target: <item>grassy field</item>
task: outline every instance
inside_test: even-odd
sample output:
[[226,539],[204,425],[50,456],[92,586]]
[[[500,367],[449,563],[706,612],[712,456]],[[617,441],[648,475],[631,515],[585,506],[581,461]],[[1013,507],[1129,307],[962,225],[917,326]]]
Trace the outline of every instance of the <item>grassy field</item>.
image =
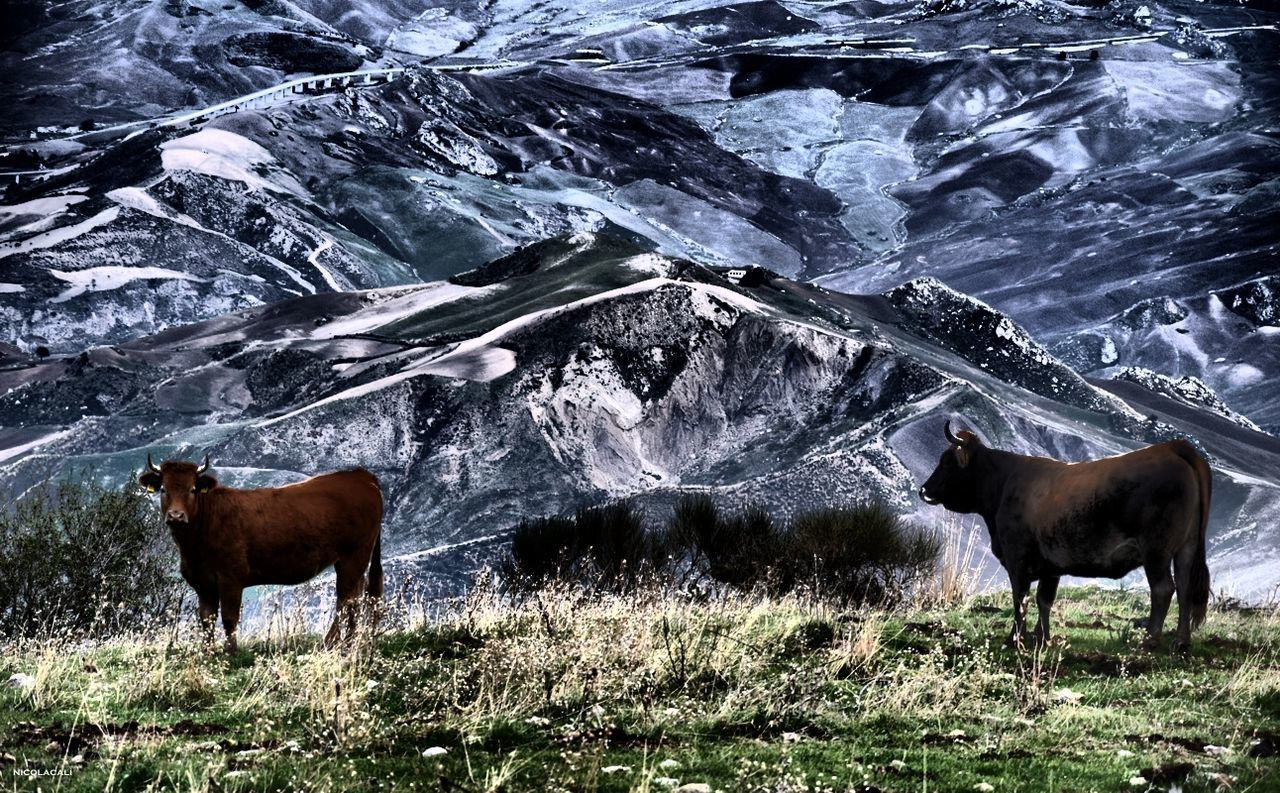
[[841,611],[800,598],[778,600],[737,598],[702,604],[662,592],[626,597],[588,597],[562,589],[512,605],[481,586],[464,602],[427,620],[419,610],[399,608],[382,634],[348,653],[320,651],[312,634],[280,629],[247,640],[234,659],[200,645],[189,625],[83,646],[50,638],[6,647],[0,657],[0,681],[30,674],[28,686],[0,688],[0,774],[3,790],[143,790],[740,791],[1274,791],[1280,783],[1280,616],[1269,610],[1213,609],[1187,657],[1143,650],[1133,620],[1145,613],[1145,593],[1084,588],[1063,590],[1055,614],[1056,639],[1041,652],[1006,650],[999,645],[1011,617],[1008,594],[972,597],[891,612]]

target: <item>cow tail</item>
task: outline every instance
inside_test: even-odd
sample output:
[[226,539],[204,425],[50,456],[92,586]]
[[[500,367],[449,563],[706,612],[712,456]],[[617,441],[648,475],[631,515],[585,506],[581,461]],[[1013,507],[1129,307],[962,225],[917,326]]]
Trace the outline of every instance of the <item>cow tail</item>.
[[1206,537],[1212,493],[1212,472],[1202,456],[1189,444],[1179,444],[1179,455],[1190,464],[1195,472],[1199,487],[1200,521],[1195,559],[1192,564],[1189,581],[1191,609],[1191,625],[1197,627],[1203,623],[1206,617],[1211,585],[1206,555]]
[[372,480],[377,495],[378,509],[378,531],[371,555],[366,593],[369,597],[382,599],[384,591],[384,577],[382,563],[381,541],[382,525],[384,514],[384,501],[380,483],[375,475],[366,471]]
[[366,592],[368,596],[381,599],[384,591],[384,579],[381,555],[381,530],[379,529],[371,557],[368,579],[368,583]]

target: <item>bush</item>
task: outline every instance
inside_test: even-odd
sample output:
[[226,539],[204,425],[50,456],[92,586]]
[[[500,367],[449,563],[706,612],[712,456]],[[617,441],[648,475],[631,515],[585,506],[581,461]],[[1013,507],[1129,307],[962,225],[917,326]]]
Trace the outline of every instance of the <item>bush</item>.
[[786,540],[790,548],[782,556],[793,566],[792,579],[840,602],[860,602],[886,604],[897,602],[918,582],[926,579],[934,572],[941,549],[940,540],[932,534],[906,524],[881,502],[873,501],[862,505],[814,510],[798,516],[791,524]]
[[801,514],[789,523],[780,526],[766,510],[756,505],[734,514],[724,514],[708,495],[694,493],[678,500],[665,533],[645,527],[641,513],[625,502],[580,511],[573,517],[551,517],[522,522],[515,532],[510,553],[503,567],[504,578],[517,589],[534,589],[554,579],[619,591],[631,588],[648,573],[672,576],[683,572],[680,583],[698,585],[710,581],[742,591],[760,590],[776,596],[804,588],[819,597],[841,603],[894,604],[935,571],[941,543],[931,534],[909,525],[880,502],[815,510]]
[[109,490],[95,484],[65,481],[45,484],[0,511],[0,636],[10,638],[66,631],[100,636],[162,616],[178,608],[184,590],[173,573],[173,552],[155,506],[138,484],[131,482],[119,490]]
[[695,571],[704,573],[714,580],[742,589],[750,589],[760,585],[772,584],[771,589],[790,589],[790,581],[779,581],[778,554],[783,544],[783,536],[766,510],[753,506],[739,514],[724,516],[709,496],[697,494],[683,496],[675,505],[670,531],[673,543],[686,553]]
[[687,550],[691,565],[715,581],[745,590],[759,588],[776,595],[804,587],[819,596],[843,603],[856,602],[888,604],[899,600],[916,583],[934,572],[941,543],[930,534],[910,526],[880,502],[815,510],[801,514],[784,527],[778,527],[768,513],[760,507],[749,507],[742,513],[723,516],[708,495],[684,496],[675,507],[671,528],[672,542]]
[[610,591],[623,591],[631,588],[643,577],[664,568],[668,561],[665,537],[647,528],[642,513],[628,502],[621,501],[602,506],[579,509],[573,517],[554,516],[522,521],[514,532],[510,551],[502,566],[503,575],[509,586],[516,589],[535,589],[555,578]]

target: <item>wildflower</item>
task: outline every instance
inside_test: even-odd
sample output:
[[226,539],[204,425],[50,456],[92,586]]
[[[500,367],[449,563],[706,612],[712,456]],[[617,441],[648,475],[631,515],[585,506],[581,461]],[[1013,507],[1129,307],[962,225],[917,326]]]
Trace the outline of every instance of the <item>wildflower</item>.
[[550,719],[536,715],[528,717],[525,721],[529,724],[536,727],[547,727],[550,723]]
[[10,687],[18,690],[23,693],[30,693],[35,690],[36,684],[35,678],[28,674],[24,673],[13,673],[6,684]]
[[1057,689],[1053,694],[1054,701],[1060,703],[1075,703],[1080,701],[1083,695],[1068,688]]
[[600,768],[603,774],[610,775],[621,773],[631,773],[632,767],[630,766],[618,765],[611,765]]
[[893,760],[888,764],[893,768],[898,771],[903,771],[906,767],[906,763],[901,760]]
[[666,759],[657,764],[659,768],[665,771],[677,769],[680,767],[680,763],[673,759]]
[[671,777],[655,777],[652,781],[654,786],[662,788],[676,788],[679,784],[679,780]]
[[981,793],[992,793],[995,789],[994,785],[984,782],[979,782],[974,785],[974,790],[978,791]]
[[1127,758],[1134,757],[1135,753],[1129,750],[1125,749],[1121,749],[1117,751],[1117,756],[1121,758]]
[[1209,744],[1204,746],[1205,753],[1215,757],[1224,757],[1232,754],[1233,750],[1228,747]]
[[1129,785],[1133,787],[1147,787],[1149,784],[1147,779],[1141,776],[1134,776],[1129,779]]

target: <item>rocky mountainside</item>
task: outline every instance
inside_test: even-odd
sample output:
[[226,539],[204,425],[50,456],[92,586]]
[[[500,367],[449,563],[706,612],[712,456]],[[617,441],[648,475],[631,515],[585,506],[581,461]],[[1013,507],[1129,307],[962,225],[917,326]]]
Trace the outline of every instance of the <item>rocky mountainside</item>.
[[[228,480],[267,483],[338,465],[369,465],[389,483],[392,546],[446,581],[519,518],[613,496],[637,495],[660,511],[683,489],[705,488],[734,503],[766,502],[782,512],[825,500],[879,496],[928,523],[942,520],[911,496],[939,453],[942,418],[963,420],[1003,447],[1079,460],[1179,433],[1192,435],[1220,467],[1214,554],[1232,590],[1257,596],[1275,584],[1276,435],[1280,428],[1277,272],[1277,14],[1261,4],[1115,1],[745,3],[610,1],[594,8],[538,3],[437,4],[143,1],[16,5],[4,52],[1,173],[44,169],[8,179],[0,215],[0,479],[11,491],[86,465],[119,480],[146,454],[212,452]],[[159,122],[299,76],[394,67],[393,80],[310,89],[220,117],[160,126]],[[737,287],[724,270],[762,266]]]
[[[681,491],[702,490],[729,504],[763,503],[783,514],[817,504],[878,497],[919,520],[941,527],[945,514],[921,505],[914,493],[943,450],[942,419],[960,420],[1002,447],[1075,459],[1112,453],[1181,432],[1079,377],[992,308],[926,280],[910,282],[883,296],[844,296],[771,275],[747,289],[696,263],[666,257],[618,236],[584,234],[555,238],[447,282],[303,297],[0,373],[0,417],[7,429],[0,475],[6,488],[17,492],[47,476],[89,467],[113,481],[133,474],[147,450],[164,457],[211,453],[223,478],[242,484],[281,482],[319,469],[365,464],[382,477],[388,493],[388,548],[441,586],[482,558],[519,518],[631,495],[660,515]],[[1255,474],[1260,459],[1280,464],[1280,441],[1239,425],[1243,446],[1222,446],[1201,438],[1218,469],[1215,559],[1233,559],[1224,588],[1255,596],[1268,581],[1276,550],[1268,518],[1280,508],[1278,481]]]

